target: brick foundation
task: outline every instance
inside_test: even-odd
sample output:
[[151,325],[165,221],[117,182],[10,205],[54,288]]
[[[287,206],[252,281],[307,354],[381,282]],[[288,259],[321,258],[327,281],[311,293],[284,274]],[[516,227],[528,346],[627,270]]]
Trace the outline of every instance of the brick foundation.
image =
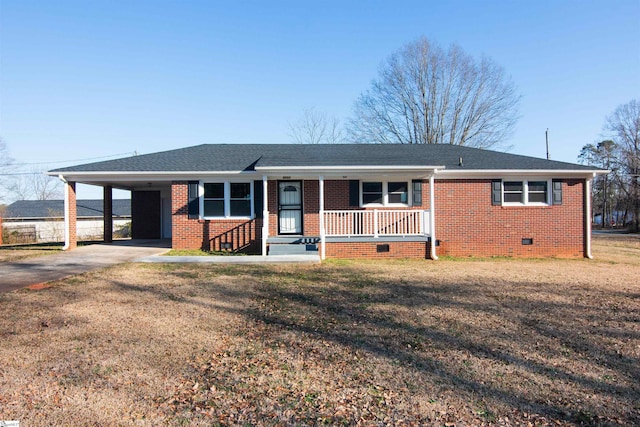
[[[424,258],[428,257],[429,244],[425,242],[396,242],[384,241],[382,242],[356,242],[358,243],[342,242],[338,243],[334,242],[330,242],[326,243],[326,257],[329,258]],[[378,245],[388,245],[389,252],[378,252]]]

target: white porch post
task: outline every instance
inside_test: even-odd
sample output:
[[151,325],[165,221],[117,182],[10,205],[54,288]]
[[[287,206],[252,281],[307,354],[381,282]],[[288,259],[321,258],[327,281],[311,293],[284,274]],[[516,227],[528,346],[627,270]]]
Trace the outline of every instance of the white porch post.
[[325,258],[325,246],[326,248],[325,241],[326,241],[325,234],[325,226],[324,221],[325,223],[324,212],[324,180],[323,176],[319,176],[319,226],[320,230],[321,250],[321,259],[324,260]]
[[436,240],[435,217],[435,205],[434,182],[434,175],[432,174],[429,179],[429,208],[430,212],[429,216],[430,228],[430,240],[431,238],[430,253],[431,257],[434,261],[438,259],[436,252]]
[[269,222],[268,199],[268,182],[267,177],[265,174],[262,179],[263,191],[263,210],[262,217],[263,215],[262,236],[262,256],[267,256],[267,241],[269,233]]
[[[585,231],[585,256],[590,259],[594,258],[593,257],[591,247],[591,220],[592,222],[591,213],[591,189],[592,177],[590,177],[585,179],[584,192],[584,197],[585,201],[584,205]],[[604,216],[603,218],[603,224],[604,222]]]

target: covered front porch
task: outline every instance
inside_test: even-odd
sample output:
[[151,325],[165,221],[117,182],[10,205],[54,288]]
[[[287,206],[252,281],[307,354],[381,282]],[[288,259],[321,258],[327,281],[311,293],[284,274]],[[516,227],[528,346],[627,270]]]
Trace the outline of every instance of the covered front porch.
[[[290,171],[291,175],[278,175],[283,172],[256,168],[258,172],[270,172],[262,176],[263,210],[262,214],[261,245],[261,255],[291,254],[317,251],[323,260],[327,257],[361,253],[366,256],[373,251],[377,253],[394,252],[394,246],[412,251],[410,255],[437,259],[435,241],[434,190],[435,167],[398,168],[378,170],[365,169],[358,171],[352,168],[339,170],[326,170],[316,174],[312,170]],[[405,192],[397,203],[387,203],[393,195],[385,193],[385,203],[367,203],[366,198],[372,195],[363,192],[363,186],[373,182],[387,186],[399,182],[407,183]],[[313,208],[307,209],[308,204],[313,204]],[[406,252],[395,250],[399,255]]]

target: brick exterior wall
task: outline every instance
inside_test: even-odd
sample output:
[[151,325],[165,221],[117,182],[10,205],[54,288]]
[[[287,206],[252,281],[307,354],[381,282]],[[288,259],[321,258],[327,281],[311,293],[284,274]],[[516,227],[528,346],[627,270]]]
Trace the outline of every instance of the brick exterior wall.
[[172,249],[181,249],[223,250],[222,243],[231,243],[231,248],[225,250],[256,254],[261,252],[262,219],[246,220],[211,220],[189,219],[188,214],[188,188],[187,181],[177,181],[172,183]]
[[[568,179],[562,183],[563,205],[539,206],[492,206],[491,201],[491,180],[435,180],[435,205],[436,239],[441,241],[437,251],[439,255],[491,257],[495,256],[530,257],[581,257],[585,256],[584,245],[584,180]],[[533,238],[533,245],[522,245],[522,238]]]
[[325,210],[338,210],[361,209],[357,207],[349,207],[349,180],[325,180],[324,187],[325,185],[325,199],[324,206]]

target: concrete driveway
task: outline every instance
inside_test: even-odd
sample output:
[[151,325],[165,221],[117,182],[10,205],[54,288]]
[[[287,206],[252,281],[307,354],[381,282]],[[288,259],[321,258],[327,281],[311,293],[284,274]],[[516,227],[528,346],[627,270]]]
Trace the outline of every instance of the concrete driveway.
[[149,256],[162,254],[170,249],[170,242],[158,240],[128,240],[126,241],[119,241],[109,244],[95,244],[79,247],[71,251],[52,255],[41,256],[19,260],[14,262],[0,263],[0,292],[8,292],[28,286],[40,284],[102,268],[121,263],[129,262]]

